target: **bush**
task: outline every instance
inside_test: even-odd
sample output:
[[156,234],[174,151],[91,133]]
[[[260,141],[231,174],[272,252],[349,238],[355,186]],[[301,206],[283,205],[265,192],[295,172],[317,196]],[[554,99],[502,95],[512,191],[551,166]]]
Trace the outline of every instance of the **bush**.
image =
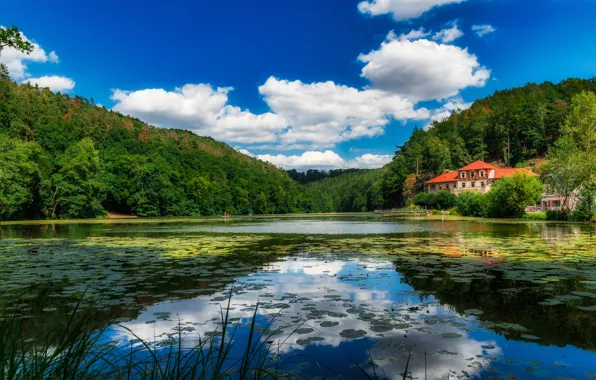
[[534,220],[547,220],[547,214],[545,213],[534,213],[530,214],[527,214],[523,215],[523,219]]
[[440,191],[442,192],[430,193],[419,193],[414,196],[413,201],[416,205],[430,209],[447,210],[455,207],[457,199],[456,195],[451,193],[448,191]]
[[586,188],[581,190],[578,204],[577,209],[572,215],[572,219],[578,221],[582,221],[587,222],[592,221],[596,221],[596,188]]
[[537,178],[524,174],[517,173],[512,177],[504,178],[494,183],[492,187],[492,191],[488,194],[489,202],[489,210],[488,215],[492,217],[518,218],[524,215],[526,207],[537,204],[541,201],[543,190],[543,185]]
[[550,221],[567,221],[571,218],[568,212],[564,211],[552,210],[548,210],[546,213],[546,219]]
[[472,191],[465,191],[460,194],[457,199],[456,205],[456,209],[459,214],[463,216],[468,216],[483,217],[487,216],[489,205],[489,199],[487,195]]
[[428,203],[429,197],[431,194],[424,192],[420,193],[418,193],[414,196],[413,200],[413,204],[414,204],[421,207],[428,207]]

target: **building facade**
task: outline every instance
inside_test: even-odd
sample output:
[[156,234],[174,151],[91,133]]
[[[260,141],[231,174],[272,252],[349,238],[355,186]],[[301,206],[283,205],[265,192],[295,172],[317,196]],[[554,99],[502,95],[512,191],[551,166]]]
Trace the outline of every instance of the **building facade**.
[[482,193],[487,193],[491,191],[491,187],[494,182],[505,177],[511,177],[517,173],[522,173],[530,176],[539,177],[539,175],[526,169],[518,168],[499,168],[495,166],[479,160],[468,165],[456,171],[451,171],[443,174],[430,180],[425,183],[426,191],[430,193],[442,191],[449,191],[455,194],[458,194],[464,191],[474,191]]

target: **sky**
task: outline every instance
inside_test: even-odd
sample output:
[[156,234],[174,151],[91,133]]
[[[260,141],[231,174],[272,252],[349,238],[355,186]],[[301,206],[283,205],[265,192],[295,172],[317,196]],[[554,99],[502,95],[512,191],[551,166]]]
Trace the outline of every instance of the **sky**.
[[1,51],[0,60],[9,67],[12,79],[94,99],[97,104],[161,127],[185,129],[220,140],[241,151],[288,169],[376,168],[390,162],[396,148],[408,139],[414,127],[431,128],[431,123],[496,91],[535,82],[558,82],[570,77],[590,78],[596,75],[596,0],[236,0],[102,1],[98,2],[9,0],[0,2],[0,26],[17,25],[25,37],[36,45],[29,57],[8,48]]

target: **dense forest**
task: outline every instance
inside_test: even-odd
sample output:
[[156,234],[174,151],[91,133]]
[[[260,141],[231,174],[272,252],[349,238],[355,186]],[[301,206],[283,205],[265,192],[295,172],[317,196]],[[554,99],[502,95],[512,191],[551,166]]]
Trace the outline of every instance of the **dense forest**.
[[12,82],[4,70],[0,78],[0,211],[1,219],[92,217],[102,215],[107,211],[145,216],[182,215],[212,215],[226,212],[239,214],[332,211],[330,197],[326,194],[305,188],[290,178],[286,172],[272,165],[242,154],[223,143],[187,131],[156,128],[136,119],[122,115],[94,105],[94,101],[53,92],[49,90]]

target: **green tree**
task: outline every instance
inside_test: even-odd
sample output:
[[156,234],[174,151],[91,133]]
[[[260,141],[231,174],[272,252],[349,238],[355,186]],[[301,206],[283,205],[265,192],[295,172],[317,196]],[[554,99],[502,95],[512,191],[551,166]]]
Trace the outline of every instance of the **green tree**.
[[102,205],[105,195],[103,177],[103,170],[98,152],[95,148],[93,141],[89,138],[84,138],[73,146],[69,147],[59,160],[60,169],[51,178],[51,187],[48,196],[48,212],[50,216],[58,216],[64,218],[80,218],[95,217],[104,214]]
[[537,178],[524,174],[519,173],[511,177],[504,178],[494,183],[491,192],[488,194],[489,198],[489,216],[496,217],[505,217],[514,218],[521,217],[525,212],[526,207],[539,203],[542,198],[543,190],[543,185]]
[[8,219],[25,216],[25,210],[34,202],[34,195],[41,179],[41,172],[36,157],[41,153],[41,149],[37,144],[28,142],[23,142],[0,135],[0,219]]
[[456,203],[456,210],[459,214],[463,216],[486,217],[488,213],[489,203],[489,199],[488,195],[473,191],[464,191],[458,195]]

